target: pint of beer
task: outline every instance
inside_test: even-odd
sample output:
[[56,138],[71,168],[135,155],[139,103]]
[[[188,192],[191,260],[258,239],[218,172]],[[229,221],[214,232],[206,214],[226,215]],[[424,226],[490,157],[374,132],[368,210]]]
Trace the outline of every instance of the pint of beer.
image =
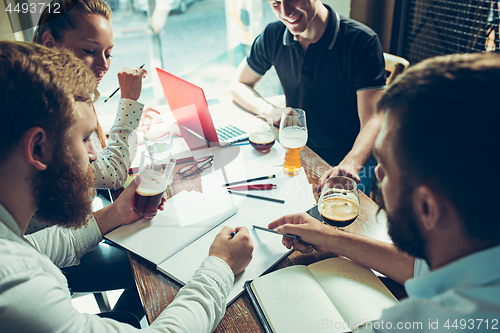
[[355,221],[359,215],[360,205],[356,182],[350,178],[341,176],[336,176],[328,179],[325,183],[322,193],[318,202],[318,209],[324,220],[324,222],[330,225],[338,227],[344,227],[349,225]]
[[161,159],[156,158],[148,152],[144,151],[141,156],[140,173],[141,182],[135,193],[133,209],[137,214],[142,215],[146,218],[151,219],[157,214],[158,208],[161,202],[169,180],[171,176],[176,162],[175,159],[169,156]]
[[285,173],[291,176],[297,175],[300,171],[301,167],[300,152],[307,142],[308,137],[305,114],[304,110],[288,108],[283,112],[281,120],[279,136],[281,145],[285,148],[286,151],[283,169]]

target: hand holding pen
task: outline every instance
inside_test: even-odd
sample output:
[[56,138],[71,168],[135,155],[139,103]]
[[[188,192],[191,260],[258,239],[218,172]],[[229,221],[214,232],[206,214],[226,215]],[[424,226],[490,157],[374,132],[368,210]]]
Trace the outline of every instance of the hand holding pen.
[[253,245],[252,239],[249,235],[249,230],[244,227],[240,227],[232,228],[226,225],[215,238],[209,249],[209,256],[214,256],[224,260],[233,271],[235,276],[241,273],[249,263],[252,257]]
[[336,252],[339,250],[334,248],[335,244],[334,240],[338,233],[343,233],[343,230],[327,225],[319,221],[306,213],[300,213],[296,214],[286,215],[268,224],[268,228],[277,230],[281,234],[292,234],[300,237],[300,240],[287,237],[282,237],[282,243],[289,249],[297,250],[303,253],[310,253],[314,249],[319,252],[325,253],[332,252]]
[[122,71],[118,73],[119,87],[104,101],[106,102],[118,92],[118,90],[121,90],[121,98],[124,99],[124,98],[131,99],[136,101],[139,99],[142,89],[142,80],[147,76],[147,72],[144,68],[144,63],[141,67],[134,69],[124,67]]

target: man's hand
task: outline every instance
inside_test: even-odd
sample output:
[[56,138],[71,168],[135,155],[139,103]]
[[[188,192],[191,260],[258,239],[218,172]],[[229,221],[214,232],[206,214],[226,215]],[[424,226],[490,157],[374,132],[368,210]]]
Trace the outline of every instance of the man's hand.
[[94,213],[95,218],[103,235],[122,225],[130,224],[144,217],[133,212],[133,205],[135,192],[141,180],[136,176],[137,181],[132,181],[116,200],[113,203]]
[[335,228],[324,224],[312,217],[306,213],[297,213],[299,214],[286,215],[272,222],[268,226],[268,228],[277,230],[281,234],[292,234],[300,236],[300,240],[287,237],[283,237],[282,242],[288,249],[292,248],[303,253],[311,253],[313,248],[317,251],[326,253],[331,251],[328,245],[332,240],[332,238],[336,233],[341,232]]
[[336,176],[343,176],[351,178],[359,184],[360,180],[358,173],[362,171],[363,166],[356,166],[352,164],[346,164],[340,163],[339,165],[328,170],[322,175],[318,182],[318,185],[315,192],[319,193],[321,192],[325,183],[328,178]]
[[140,69],[139,68],[133,69],[128,68],[124,67],[122,71],[118,73],[118,77],[121,94],[121,98],[124,99],[124,98],[131,99],[136,101],[139,99],[142,89],[142,79],[146,77],[147,72],[144,68]]
[[[252,258],[253,244],[251,238],[250,238],[248,229],[244,227],[238,227],[234,229],[227,226],[225,226],[216,237],[210,247],[209,252],[209,256],[215,256],[225,261],[233,271],[234,275],[236,276],[242,272],[249,264]],[[235,233],[234,237],[230,236],[233,231]]]

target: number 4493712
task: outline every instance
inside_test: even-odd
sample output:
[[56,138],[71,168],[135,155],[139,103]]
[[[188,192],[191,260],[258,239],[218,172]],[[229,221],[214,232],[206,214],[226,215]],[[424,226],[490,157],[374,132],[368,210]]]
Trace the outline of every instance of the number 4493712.
[[459,319],[461,320],[456,319],[452,322],[448,319],[443,326],[448,329],[488,329],[497,330],[499,329],[498,324],[498,319],[487,320],[479,319]]
[[6,11],[10,13],[14,12],[21,13],[28,13],[28,12],[32,14],[38,13],[42,13],[45,7],[48,6],[48,12],[51,13],[60,13],[60,5],[59,3],[55,3],[51,6],[46,4],[46,3],[41,2],[43,3],[23,3],[21,4],[17,3],[13,9],[12,7],[12,3],[9,3],[7,7],[6,6]]

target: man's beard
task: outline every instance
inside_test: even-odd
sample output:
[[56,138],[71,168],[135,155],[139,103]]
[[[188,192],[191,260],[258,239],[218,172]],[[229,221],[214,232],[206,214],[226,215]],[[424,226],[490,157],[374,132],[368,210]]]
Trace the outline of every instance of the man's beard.
[[38,209],[35,216],[43,221],[69,228],[78,228],[82,226],[86,226],[91,216],[91,205],[92,199],[95,195],[95,179],[92,170],[89,165],[86,171],[82,171],[76,162],[63,147],[58,147],[52,157],[51,161],[48,165],[46,170],[40,172],[33,179],[33,184],[34,194]]
[[385,204],[382,192],[379,193],[377,203],[379,204],[380,208],[386,211],[388,223],[388,232],[394,244],[402,251],[407,253],[412,256],[423,259],[428,263],[428,259],[425,250],[426,241],[418,227],[416,215],[411,204],[411,200],[413,189],[408,185],[402,184],[398,202],[395,210],[389,214],[385,208]]

